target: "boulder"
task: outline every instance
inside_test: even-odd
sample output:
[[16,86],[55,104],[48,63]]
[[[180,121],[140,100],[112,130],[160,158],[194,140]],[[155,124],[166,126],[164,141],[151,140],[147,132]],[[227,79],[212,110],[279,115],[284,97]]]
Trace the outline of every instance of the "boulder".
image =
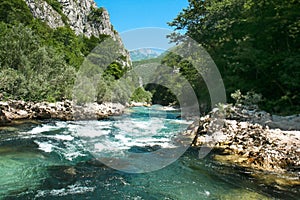
[[[266,124],[271,122],[272,118],[269,114],[262,111],[247,111],[238,107],[228,107],[225,109],[215,109],[204,117],[200,118],[196,138],[193,144],[198,147],[205,146],[212,148],[217,148],[222,151],[221,155],[216,156],[216,159],[240,165],[246,167],[263,170],[279,172],[292,171],[297,171],[300,167],[300,155],[299,151],[300,143],[300,131],[289,131],[278,129],[270,129]],[[277,117],[276,122],[286,129],[290,124],[284,123],[289,120],[293,122],[297,121],[297,116],[293,117]],[[225,112],[229,110],[230,108],[230,112]]]
[[46,102],[33,103],[33,102],[16,101],[0,102],[0,123],[6,123],[13,120],[36,119],[55,119],[67,121],[74,120],[93,120],[102,119],[106,118],[111,115],[118,115],[122,114],[125,108],[122,104],[116,103],[102,103],[104,104],[91,103],[83,105],[78,105],[74,104],[70,101],[67,100],[63,102],[50,103]]
[[0,109],[0,125],[3,124],[9,123],[10,121],[7,117],[5,113],[4,114],[3,110]]

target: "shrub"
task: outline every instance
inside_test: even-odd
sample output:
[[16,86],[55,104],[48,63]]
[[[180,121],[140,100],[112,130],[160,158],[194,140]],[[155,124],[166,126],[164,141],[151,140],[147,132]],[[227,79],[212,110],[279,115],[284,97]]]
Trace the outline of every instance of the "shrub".
[[134,92],[132,95],[131,100],[137,102],[145,102],[150,103],[152,100],[152,96],[151,92],[147,91],[142,87],[138,87]]

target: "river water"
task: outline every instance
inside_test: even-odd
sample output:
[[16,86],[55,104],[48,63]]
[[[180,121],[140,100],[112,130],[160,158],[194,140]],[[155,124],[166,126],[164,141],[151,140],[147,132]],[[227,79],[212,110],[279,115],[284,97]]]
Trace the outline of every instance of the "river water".
[[[172,139],[177,133],[185,129],[191,122],[180,119],[180,112],[173,110],[166,111],[160,105],[147,108],[142,107],[128,109],[123,116],[100,121],[84,121],[72,122],[50,121],[28,122],[0,128],[0,199],[137,199],[192,199],[296,199],[300,193],[299,187],[284,187],[274,184],[268,185],[252,177],[253,172],[233,166],[224,165],[213,160],[211,153],[203,159],[198,158],[198,153],[196,149],[190,148],[171,164],[161,169],[146,173],[138,173],[138,168],[133,174],[111,168],[99,161],[99,157],[116,159],[127,158],[131,153],[148,154],[164,148],[175,148]],[[133,169],[130,163],[123,169]]]

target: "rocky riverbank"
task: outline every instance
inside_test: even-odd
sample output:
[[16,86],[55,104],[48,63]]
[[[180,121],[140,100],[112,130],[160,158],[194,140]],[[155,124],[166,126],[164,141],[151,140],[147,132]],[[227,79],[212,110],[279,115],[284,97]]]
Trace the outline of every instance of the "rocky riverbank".
[[[225,106],[215,109],[207,115],[203,117],[199,120],[197,133],[194,142],[194,146],[199,147],[206,146],[218,150],[218,154],[213,157],[221,162],[232,164],[253,169],[263,170],[278,173],[292,172],[300,175],[300,134],[299,123],[300,118],[298,115],[287,117],[272,116],[266,112],[255,110],[249,110],[241,106],[234,107],[226,104]],[[299,177],[297,183],[300,184]]]
[[0,124],[6,124],[12,121],[18,120],[39,119],[54,119],[67,121],[76,120],[101,119],[106,118],[112,115],[119,115],[123,113],[125,106],[117,103],[105,103],[101,104],[93,103],[82,105],[76,105],[71,101],[65,100],[67,101],[53,103],[43,102],[37,103],[21,101],[14,101],[0,102]]
[[136,102],[132,101],[126,106],[131,107],[149,107],[152,105],[150,103],[144,102]]

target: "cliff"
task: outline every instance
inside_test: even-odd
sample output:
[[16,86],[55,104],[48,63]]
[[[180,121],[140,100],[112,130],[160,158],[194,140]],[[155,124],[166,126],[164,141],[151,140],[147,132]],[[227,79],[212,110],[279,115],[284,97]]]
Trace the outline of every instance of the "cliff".
[[87,37],[93,36],[98,37],[101,35],[108,35],[120,43],[120,50],[127,60],[123,64],[128,66],[131,63],[129,53],[125,49],[121,39],[117,31],[115,31],[111,23],[108,11],[104,8],[97,8],[96,3],[92,0],[24,0],[28,6],[31,12],[34,17],[40,19],[48,24],[52,28],[56,28],[65,26],[69,26],[77,35],[84,35]]

